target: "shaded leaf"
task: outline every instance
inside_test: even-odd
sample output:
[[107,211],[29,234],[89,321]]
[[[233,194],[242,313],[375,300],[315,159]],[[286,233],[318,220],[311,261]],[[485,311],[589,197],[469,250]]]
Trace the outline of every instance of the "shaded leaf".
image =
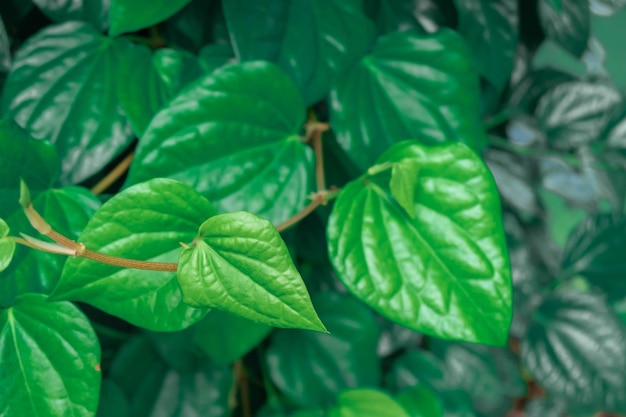
[[128,401],[126,397],[118,385],[113,382],[109,379],[104,379],[102,382],[98,410],[95,417],[131,417],[130,413]]
[[155,24],[165,20],[184,7],[191,0],[110,0],[110,23],[109,32],[111,36],[116,36],[123,33],[135,31]]
[[10,41],[8,36],[6,30],[5,26],[1,17],[0,18],[0,72],[8,72],[10,68],[11,64],[11,60]]
[[92,24],[97,30],[101,31],[107,29],[108,23],[109,0],[32,0],[43,13],[50,19],[56,22],[61,23],[69,21],[83,21]]
[[589,0],[561,0],[561,10],[556,10],[549,0],[539,0],[538,8],[541,25],[548,38],[553,40],[562,46],[572,54],[577,57],[581,56],[587,47],[590,33],[590,17]]

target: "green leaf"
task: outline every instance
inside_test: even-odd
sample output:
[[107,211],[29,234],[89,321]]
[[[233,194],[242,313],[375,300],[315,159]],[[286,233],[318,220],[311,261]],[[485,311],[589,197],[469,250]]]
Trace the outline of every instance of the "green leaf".
[[170,17],[185,6],[191,0],[110,0],[110,19],[109,35],[116,36],[128,32],[139,30],[163,21]]
[[102,383],[98,408],[96,415],[98,417],[130,417],[129,405],[126,397],[118,385],[113,382],[109,379],[104,379]]
[[393,165],[389,185],[390,191],[392,195],[402,207],[406,210],[410,217],[415,218],[414,208],[418,181],[419,165],[417,161],[413,159],[404,159]]
[[231,45],[227,44],[219,44],[209,44],[204,46],[198,53],[198,59],[200,66],[204,71],[206,73],[211,72],[225,65],[230,62],[236,62],[237,60],[235,57],[234,52]]
[[590,12],[588,0],[561,0],[561,10],[556,10],[549,0],[539,0],[538,9],[541,26],[549,39],[553,40],[562,46],[573,55],[577,57],[581,56],[586,49],[589,40],[590,32]]
[[[313,297],[313,302],[320,317],[329,330],[329,334],[305,331],[287,330],[278,330],[272,336],[266,355],[269,373],[275,385],[288,400],[302,406],[329,406],[342,389],[364,386],[375,387],[380,385],[381,369],[380,361],[377,355],[377,344],[380,333],[380,329],[371,310],[350,295],[333,292],[322,292]],[[316,372],[311,372],[311,364],[316,364]]]
[[96,412],[101,375],[100,370],[100,351],[97,338],[86,317],[73,304],[65,302],[49,303],[43,295],[28,294],[19,298],[14,306],[0,311],[0,383],[3,393],[0,397],[0,414],[7,417],[38,416],[79,416],[92,417]]
[[12,261],[16,246],[15,241],[7,237],[10,231],[9,227],[5,221],[0,218],[0,272],[4,271],[9,265]]
[[196,53],[202,49],[205,45],[212,43],[222,43],[230,45],[230,41],[226,24],[222,9],[222,1],[191,0],[188,4],[170,18],[165,21],[163,27],[164,31],[163,35],[171,45],[186,50]]
[[123,39],[110,39],[100,35],[89,23],[69,22],[64,24],[49,26],[27,40],[18,51],[4,87],[2,98],[2,108],[5,116],[13,119],[36,139],[45,139],[54,143],[61,157],[63,170],[61,182],[65,184],[80,182],[97,172],[129,145],[133,137],[116,98],[116,87],[120,67],[123,67],[132,49],[129,42]]
[[100,31],[106,29],[108,25],[108,17],[109,1],[105,0],[32,0],[37,6],[47,17],[55,22],[61,23],[75,20],[87,22],[91,24]]
[[[198,224],[215,213],[213,206],[190,187],[172,180],[156,179],[129,188],[111,198],[97,211],[85,228],[79,239],[87,248],[106,254],[145,261],[175,262],[181,249],[179,242],[189,242],[195,237]],[[85,258],[77,257],[67,260],[60,280],[51,297],[55,299],[64,299],[86,302],[108,313],[126,320],[135,325],[157,331],[173,331],[188,327],[206,315],[206,310],[191,308],[182,302],[182,296],[173,272],[137,270],[102,264]]]
[[0,16],[0,73],[9,71],[11,64],[11,58],[10,41],[8,36],[6,30],[4,23]]
[[626,219],[608,214],[600,214],[587,218],[580,222],[570,235],[564,249],[562,260],[562,269],[571,275],[580,274],[585,276],[591,284],[598,287],[604,291],[610,301],[616,301],[626,296],[626,261],[623,255],[626,251]]
[[193,247],[183,250],[180,255],[177,275],[184,302],[192,306],[203,308],[216,308],[260,323],[278,327],[296,327],[320,331],[325,331],[311,304],[307,290],[280,235],[270,222],[248,212],[237,212],[212,216],[201,225]]
[[621,111],[622,98],[618,91],[610,87],[598,83],[580,82],[569,82],[560,84],[552,89],[542,97],[537,106],[535,113],[538,123],[548,139],[551,146],[560,149],[572,149],[591,142],[596,141],[611,119]]
[[532,114],[540,98],[549,90],[559,84],[575,80],[571,74],[552,68],[539,68],[528,71],[519,82],[512,87],[507,99],[508,106],[519,110],[522,112]]
[[588,406],[607,411],[620,411],[626,409],[626,330],[602,297],[589,293],[565,291],[548,296],[534,313],[533,319],[521,344],[522,362],[536,380],[547,392],[565,398],[571,405]]
[[[12,304],[15,297],[23,293],[31,292],[49,294],[58,283],[66,257],[47,253],[21,246],[17,249],[13,264],[0,277],[0,305],[8,306]],[[68,187],[60,189],[49,189],[38,195],[33,202],[34,207],[43,218],[58,232],[71,239],[77,239],[79,235],[100,205],[99,201],[90,191],[77,187]],[[15,233],[22,232],[43,240],[47,239],[41,235],[33,234],[31,226],[23,211],[18,211],[8,219]]]
[[325,0],[294,2],[286,0],[259,0],[252,2],[245,0],[230,0],[223,3],[225,17],[233,42],[237,57],[243,61],[255,60],[259,59],[274,62],[290,76],[298,87],[307,105],[315,104],[328,94],[336,77],[364,54],[371,45],[375,34],[374,24],[363,13],[362,0],[346,0],[339,2],[332,0]]
[[257,345],[268,335],[272,328],[219,310],[213,310],[203,319],[198,324],[194,326],[195,332],[193,340],[194,344],[214,361],[221,364],[230,364],[240,359],[250,351]]
[[395,399],[407,412],[410,417],[443,417],[444,415],[442,402],[436,393],[425,385],[418,385],[404,390],[395,397]]
[[298,133],[305,119],[304,105],[294,85],[285,74],[273,64],[262,62],[252,62],[228,66],[202,77],[187,88],[156,115],[140,143],[126,183],[132,184],[156,177],[166,176],[189,184],[215,204],[220,212],[249,211],[266,218],[276,224],[280,224],[295,214],[306,205],[308,194],[313,191],[313,151],[301,141]]
[[350,159],[362,170],[367,169],[381,153],[396,142],[414,138],[425,144],[434,144],[449,141],[461,141],[479,150],[485,143],[485,137],[479,116],[480,106],[478,76],[473,67],[472,57],[460,35],[450,30],[442,29],[433,35],[420,35],[409,32],[396,32],[380,38],[370,54],[361,59],[337,84],[331,93],[331,124],[337,135],[337,140]]
[[19,203],[20,178],[25,181],[33,193],[47,189],[52,186],[58,175],[59,167],[59,160],[54,146],[48,142],[34,140],[13,122],[0,119],[0,217],[7,218],[20,208]]
[[502,91],[509,81],[513,68],[518,38],[518,8],[516,0],[455,0],[459,18],[458,30],[467,42],[470,48],[474,53],[475,62],[480,74],[486,78],[498,91]]
[[227,367],[214,365],[205,361],[200,363],[193,369],[182,371],[171,368],[166,364],[155,349],[149,338],[144,335],[138,335],[124,344],[114,358],[108,375],[119,387],[129,401],[130,416],[157,416],[178,417],[199,416],[226,417],[230,416],[229,400],[233,379],[232,371]]
[[342,392],[337,398],[337,405],[328,411],[328,417],[350,417],[354,416],[365,417],[411,417],[402,406],[386,393],[382,391],[371,389],[360,388]]
[[355,180],[344,187],[336,202],[328,224],[328,236],[330,257],[339,277],[350,291],[384,316],[414,330],[445,339],[456,339],[502,346],[506,341],[512,313],[510,269],[500,215],[500,203],[495,184],[485,165],[473,151],[463,144],[452,144],[426,148],[413,140],[393,146],[377,163],[396,162],[409,158],[415,160],[420,168],[413,219],[392,198],[386,184],[375,177]]
[[503,202],[522,212],[537,215],[541,212],[535,193],[532,173],[535,166],[526,159],[510,152],[489,149],[484,154],[484,158],[497,184]]

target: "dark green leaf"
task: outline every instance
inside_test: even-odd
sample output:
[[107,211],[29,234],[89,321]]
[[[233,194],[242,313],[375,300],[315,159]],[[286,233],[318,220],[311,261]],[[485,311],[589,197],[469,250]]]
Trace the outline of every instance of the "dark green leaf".
[[396,394],[395,400],[406,410],[410,417],[443,417],[444,415],[442,402],[438,395],[425,385],[418,385],[404,390],[397,395]]
[[[79,239],[87,248],[111,255],[147,261],[176,262],[181,248],[179,242],[189,242],[195,237],[198,224],[215,213],[213,206],[190,187],[172,180],[157,179],[128,188],[107,201],[95,214],[85,228]],[[182,302],[182,296],[174,272],[135,270],[102,264],[85,258],[78,257],[68,259],[63,270],[62,277],[52,296],[57,299],[67,299],[86,302],[108,313],[122,318],[138,326],[157,331],[173,331],[188,327],[206,314],[206,310],[191,308]]]
[[354,416],[365,417],[411,417],[402,406],[386,393],[382,391],[370,389],[361,388],[342,392],[337,398],[337,405],[328,411],[328,417],[350,417]]
[[459,32],[463,35],[474,54],[475,63],[481,75],[485,77],[498,91],[502,91],[509,81],[513,68],[518,36],[518,9],[516,0],[455,0],[459,16]]
[[547,0],[539,0],[539,4],[538,8],[541,25],[548,38],[558,43],[573,55],[577,57],[581,56],[586,49],[589,40],[591,23],[590,18],[589,0],[561,0],[561,10],[555,10],[554,6]]
[[541,98],[536,108],[535,113],[540,127],[545,134],[550,144],[556,148],[563,149],[575,148],[587,143],[598,140],[599,136],[611,119],[621,111],[621,96],[618,91],[608,86],[596,83],[582,82],[566,82],[554,87]]
[[331,124],[337,135],[337,140],[349,157],[360,169],[365,170],[390,146],[403,140],[414,138],[425,144],[433,144],[448,141],[461,141],[478,150],[484,146],[485,138],[479,115],[480,110],[478,77],[473,67],[471,54],[458,34],[449,30],[443,29],[432,35],[420,35],[410,32],[398,32],[381,37],[370,54],[366,56],[341,79],[331,94]]
[[207,73],[211,72],[227,64],[227,63],[236,61],[233,49],[230,44],[211,44],[203,46],[198,55],[199,66]]
[[602,297],[589,293],[564,291],[548,296],[534,313],[534,318],[521,344],[521,351],[523,363],[539,384],[550,393],[563,397],[572,405],[589,406],[608,411],[620,411],[626,409],[626,330],[623,325],[611,310]]
[[219,366],[205,362],[188,371],[180,371],[170,368],[163,361],[148,338],[144,336],[137,336],[124,345],[114,359],[109,374],[111,379],[118,385],[129,400],[131,416],[168,417],[182,417],[195,416],[226,417],[230,415],[229,402],[230,391],[233,383],[232,371],[227,367]]
[[100,352],[97,338],[87,319],[73,304],[66,302],[49,303],[43,295],[28,294],[20,297],[12,307],[0,311],[0,384],[2,391],[0,398],[0,414],[7,417],[40,416],[71,416],[92,417],[96,411],[101,378],[100,367]]
[[87,22],[91,24],[100,31],[105,30],[108,26],[108,18],[109,0],[32,0],[37,6],[47,17],[56,22],[60,23],[74,20]]
[[390,32],[408,30],[412,30],[423,32],[433,33],[443,27],[448,27],[452,28],[457,26],[457,16],[453,0],[397,0],[375,1],[371,3],[377,3],[377,10],[373,10],[369,13],[376,21],[380,34],[386,34]]
[[17,210],[21,208],[18,203],[20,184],[20,177],[26,182],[33,193],[50,188],[57,177],[59,169],[59,160],[54,146],[48,142],[34,140],[13,122],[6,120],[0,120],[0,216],[6,219]]
[[590,0],[590,8],[591,12],[597,15],[604,16],[610,16],[614,14],[625,7],[626,7],[626,0]]
[[126,32],[130,32],[150,26],[165,20],[184,7],[191,0],[110,0],[110,19],[109,35],[116,36]]
[[308,193],[313,189],[312,179],[313,153],[301,140],[298,133],[305,118],[304,106],[294,85],[285,74],[272,64],[263,62],[252,62],[227,66],[200,78],[172,101],[155,117],[140,143],[126,184],[132,184],[156,177],[167,176],[189,184],[215,204],[220,212],[229,212],[245,210],[267,218],[277,225],[288,219],[306,205]]
[[64,24],[49,26],[32,37],[18,50],[4,88],[2,99],[3,113],[13,119],[36,139],[46,139],[55,144],[63,162],[62,183],[79,183],[100,170],[129,144],[133,137],[121,110],[116,95],[116,85],[120,68],[124,66],[132,49],[129,42],[123,39],[113,40],[102,36],[87,23],[69,22]]
[[306,288],[279,233],[269,221],[247,212],[236,212],[213,216],[202,224],[192,247],[184,249],[180,254],[177,276],[184,302],[189,305],[201,308],[216,308],[259,323],[279,327],[295,327],[313,330],[324,331],[324,327],[315,313]]
[[413,219],[391,198],[387,184],[376,177],[358,179],[344,187],[334,206],[328,227],[329,250],[331,259],[343,283],[357,296],[383,315],[414,330],[439,337],[499,345],[505,344],[511,319],[511,279],[506,245],[500,217],[500,204],[495,184],[485,165],[471,149],[459,143],[428,148],[413,141],[407,141],[393,147],[379,159],[378,163],[397,162],[407,158],[416,160],[420,168]]
[[11,59],[10,42],[2,19],[0,15],[0,73],[9,71],[11,64]]
[[591,284],[600,288],[604,291],[610,300],[618,300],[626,296],[626,256],[626,220],[622,217],[615,217],[609,214],[598,214],[582,221],[570,235],[563,253],[562,266],[564,270],[571,274],[582,274],[589,280]]
[[4,271],[9,265],[12,261],[16,246],[15,241],[7,237],[10,231],[9,227],[5,221],[0,218],[0,272]]
[[229,364],[241,358],[262,341],[271,331],[271,327],[264,325],[218,310],[213,310],[202,320],[198,324],[194,326],[195,332],[193,340],[194,344],[207,355],[216,362],[222,364]]
[[[272,335],[266,358],[270,375],[273,381],[283,394],[291,401],[302,406],[329,406],[342,389],[364,386],[376,387],[380,385],[380,362],[377,356],[377,343],[380,333],[379,327],[371,311],[364,305],[349,295],[332,292],[318,293],[313,299],[317,312],[331,334],[326,334],[308,331],[278,330]],[[311,371],[311,366],[315,366],[315,372]]]
[[529,71],[512,89],[507,100],[509,106],[530,114],[534,113],[535,108],[540,98],[550,89],[562,83],[573,81],[574,77],[570,74],[553,68],[540,68]]
[[[5,273],[0,275],[0,305],[11,305],[14,298],[20,294],[31,292],[49,294],[58,282],[66,257],[27,248],[20,246],[13,263]],[[43,192],[36,197],[33,202],[34,207],[55,230],[67,237],[77,239],[80,233],[100,205],[99,200],[88,191],[77,187],[68,187],[59,189],[50,189]],[[47,239],[32,231],[32,227],[23,212],[18,211],[8,219],[16,236],[21,232],[40,239]]]
[[226,24],[222,9],[222,2],[214,0],[191,0],[186,6],[167,20],[164,24],[164,36],[171,45],[196,53],[202,49],[205,45],[212,43],[222,43],[230,45],[230,41]]
[[563,72],[571,76],[575,79],[581,79],[586,77],[589,69],[582,60],[572,55],[560,45],[555,42],[548,39],[543,42],[534,55],[530,64],[533,68],[544,69],[555,69]]
[[95,417],[131,417],[128,400],[119,386],[109,379],[104,379],[102,382],[98,410]]
[[287,0],[259,0],[252,2],[245,0],[231,0],[223,2],[224,12],[237,57],[243,61],[262,59],[275,63],[290,76],[298,87],[307,105],[316,103],[328,94],[337,76],[365,53],[372,43],[375,34],[374,25],[365,15],[362,8],[362,0],[346,0],[339,2],[332,0],[323,0],[294,2]]

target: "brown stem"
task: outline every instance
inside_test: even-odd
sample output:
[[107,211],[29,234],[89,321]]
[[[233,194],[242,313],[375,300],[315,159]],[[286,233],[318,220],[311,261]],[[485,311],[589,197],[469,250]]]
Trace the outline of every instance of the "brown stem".
[[300,221],[313,212],[318,206],[323,205],[326,201],[322,193],[316,193],[314,198],[312,202],[299,212],[284,222],[276,226],[277,231],[281,232],[287,229]]
[[134,152],[130,152],[120,163],[103,178],[90,190],[95,195],[101,194],[103,192],[112,184],[124,174],[128,169],[134,157]]
[[308,121],[305,127],[306,131],[306,142],[312,144],[316,157],[316,179],[317,191],[320,192],[326,190],[323,155],[322,134],[330,128],[329,124],[318,122],[315,115],[312,111],[309,111]]

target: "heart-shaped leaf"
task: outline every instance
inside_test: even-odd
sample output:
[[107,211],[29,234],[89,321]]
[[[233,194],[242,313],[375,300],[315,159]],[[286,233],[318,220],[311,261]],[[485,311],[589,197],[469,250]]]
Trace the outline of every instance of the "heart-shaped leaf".
[[306,288],[279,233],[269,221],[247,212],[237,212],[212,216],[200,226],[194,246],[181,252],[177,274],[184,302],[195,307],[220,309],[260,323],[280,327],[296,327],[313,330],[326,331],[313,308]]
[[0,311],[0,384],[2,391],[0,398],[0,415],[8,417],[37,416],[62,416],[93,417],[96,413],[101,378],[100,365],[100,349],[96,335],[87,319],[76,306],[67,302],[48,302],[46,295],[28,294],[20,297],[12,307]]
[[[172,180],[157,179],[128,188],[107,201],[95,214],[85,228],[79,239],[87,248],[111,255],[145,261],[175,262],[181,249],[179,242],[189,242],[195,237],[198,223],[215,214],[215,210],[209,202],[188,186]],[[108,265],[77,256],[66,261],[60,281],[50,297],[86,302],[108,313],[122,318],[138,326],[157,331],[170,331],[183,329],[198,321],[206,314],[206,310],[191,308],[182,302],[182,296],[173,272],[137,270]]]
[[394,146],[378,160],[379,164],[400,162],[404,159],[415,159],[420,171],[412,209],[414,217],[408,215],[391,196],[388,184],[382,175],[357,179],[344,187],[336,202],[328,224],[329,256],[342,281],[350,291],[384,316],[414,330],[446,339],[456,339],[502,346],[506,341],[512,313],[512,287],[509,263],[500,214],[500,201],[494,182],[486,166],[474,152],[462,143],[428,148],[411,140]]

